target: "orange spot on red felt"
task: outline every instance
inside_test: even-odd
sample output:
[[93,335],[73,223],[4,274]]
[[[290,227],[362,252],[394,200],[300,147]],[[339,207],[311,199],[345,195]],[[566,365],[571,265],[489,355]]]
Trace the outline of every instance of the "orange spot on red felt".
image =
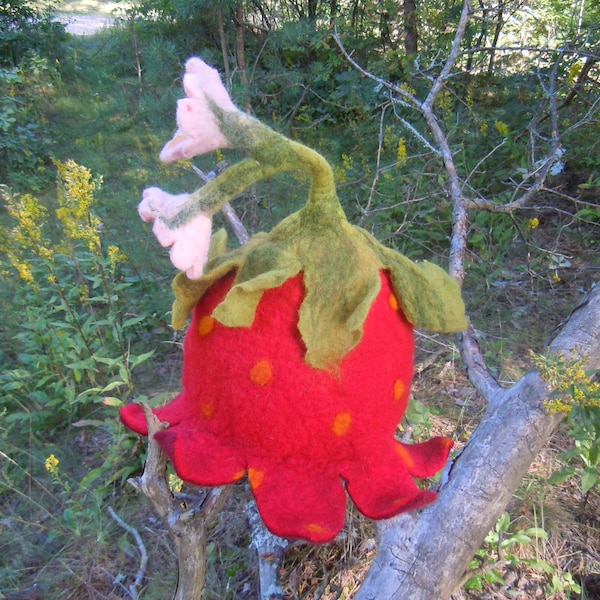
[[332,424],[332,429],[333,433],[337,436],[341,436],[346,434],[351,424],[352,420],[351,414],[347,412],[343,412],[345,413],[340,413],[334,417]]
[[253,490],[257,489],[264,481],[264,472],[249,467],[248,472],[248,478],[250,485]]
[[235,481],[242,479],[246,474],[246,472],[245,470],[241,470],[233,474],[232,479]]
[[264,386],[271,382],[273,375],[273,368],[271,362],[265,359],[266,360],[261,360],[254,364],[250,371],[249,375],[252,382],[260,386]]
[[393,309],[392,310],[397,312],[400,308],[400,304],[397,298],[394,293],[390,293],[388,299],[389,306]]
[[200,336],[205,336],[211,333],[215,326],[215,320],[213,317],[205,315],[200,318],[198,324],[198,332]]
[[201,403],[201,411],[204,417],[208,419],[212,418],[216,411],[216,407],[214,401],[210,400]]
[[393,388],[393,398],[396,402],[397,401],[401,400],[404,395],[406,388],[405,384],[400,380],[396,380],[394,383]]
[[316,534],[321,535],[329,533],[328,529],[316,523],[312,523],[307,526],[307,530],[312,534]]
[[402,459],[409,469],[414,466],[414,462],[409,452],[405,447],[400,444],[396,444],[396,450]]

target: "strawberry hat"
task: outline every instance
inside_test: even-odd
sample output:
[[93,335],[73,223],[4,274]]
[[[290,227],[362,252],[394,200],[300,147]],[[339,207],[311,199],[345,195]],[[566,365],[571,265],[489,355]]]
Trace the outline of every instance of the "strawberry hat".
[[[462,331],[467,326],[458,282],[431,262],[414,263],[347,221],[337,196],[331,167],[320,154],[279,134],[235,108],[216,71],[196,57],[187,61],[184,82],[186,97],[177,104],[177,132],[160,153],[165,163],[226,147],[245,151],[251,157],[233,166],[192,194],[173,196],[157,188],[146,189],[139,211],[144,220],[154,222],[153,229],[161,245],[171,248],[171,262],[182,271],[174,279],[173,327],[182,329],[191,315],[184,342],[182,392],[168,404],[152,411],[170,427],[154,435],[183,481],[202,486],[220,486],[247,478],[266,526],[278,536],[323,543],[334,538],[343,526],[347,494],[366,517],[381,519],[423,506],[435,500],[435,492],[418,488],[413,478],[430,477],[444,466],[453,442],[442,436],[417,444],[404,444],[396,439],[397,426],[405,411],[413,372],[414,326],[442,332]],[[225,231],[210,233],[212,215],[229,200],[257,181],[288,170],[311,182],[308,201],[302,209],[283,220],[270,233],[259,233],[237,249],[227,250]],[[121,409],[121,422],[141,435],[149,434],[142,407],[132,403]]]

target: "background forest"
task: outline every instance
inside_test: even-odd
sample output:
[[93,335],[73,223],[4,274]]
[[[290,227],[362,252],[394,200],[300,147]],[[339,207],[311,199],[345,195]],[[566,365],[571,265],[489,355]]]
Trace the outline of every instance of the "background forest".
[[[531,467],[513,499],[473,559],[454,598],[600,598],[600,385],[582,365],[543,358],[547,342],[598,279],[600,264],[600,5],[592,0],[487,0],[474,3],[451,71],[436,90],[454,42],[463,6],[454,0],[327,0],[149,0],[127,3],[14,1],[0,7],[0,348],[0,598],[100,599],[169,597],[176,585],[176,564],[162,523],[126,480],[142,471],[146,444],[119,425],[117,408],[132,399],[160,405],[178,392],[181,337],[169,328],[173,268],[135,210],[143,189],[156,184],[176,194],[200,186],[198,170],[207,173],[236,156],[217,153],[192,163],[159,164],[158,153],[175,128],[174,115],[185,58],[196,54],[219,69],[236,103],[279,131],[320,151],[334,166],[340,196],[349,219],[413,259],[431,259],[462,278],[464,299],[487,367],[501,385],[510,385],[535,366],[561,395],[551,396],[547,409],[564,415],[564,422]],[[453,337],[419,334],[416,377],[410,408],[398,434],[416,439],[430,433],[450,435],[458,452],[487,409],[481,394],[466,378]],[[289,545],[277,564],[285,598],[353,598],[378,547],[373,525],[350,511],[343,536],[328,546]],[[250,493],[240,484],[209,528],[206,598],[258,598],[257,561],[246,511]],[[270,228],[304,202],[305,189],[294,179],[280,176],[237,199],[234,208],[250,233]],[[455,194],[461,195],[468,213],[463,272],[454,268],[451,244]],[[77,12],[110,15],[112,26],[85,38],[67,33],[64,24]],[[172,490],[188,498],[194,495],[172,475]]]

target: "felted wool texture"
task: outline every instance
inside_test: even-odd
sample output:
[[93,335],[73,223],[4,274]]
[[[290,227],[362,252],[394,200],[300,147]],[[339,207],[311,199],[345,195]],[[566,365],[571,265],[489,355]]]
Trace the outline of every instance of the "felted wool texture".
[[[222,111],[213,106],[229,146],[248,151],[253,158],[234,165],[193,194],[189,209],[213,211],[253,183],[282,171],[292,171],[310,179],[311,186],[306,206],[285,219],[268,234],[259,234],[242,246],[208,262],[200,279],[195,282],[179,274],[174,283],[176,298],[173,308],[173,326],[183,328],[188,313],[207,288],[227,273],[236,271],[235,284],[223,302],[215,310],[213,316],[229,327],[249,327],[253,320],[254,313],[264,291],[272,288],[303,271],[306,294],[300,309],[298,326],[306,348],[305,360],[313,367],[325,369],[342,358],[360,341],[364,321],[379,290],[378,272],[383,268],[389,270],[395,291],[410,322],[417,327],[444,332],[459,331],[466,328],[464,307],[457,282],[439,267],[427,262],[417,263],[383,246],[366,232],[348,223],[338,199],[331,167],[324,158],[313,150],[286,138],[241,112]],[[192,214],[184,210],[172,224],[183,222]]]
[[[396,428],[405,410],[413,369],[413,332],[384,270],[377,274],[379,289],[365,320],[361,340],[349,353],[326,369],[315,369],[305,361],[306,346],[298,328],[298,313],[306,295],[304,272],[262,293],[250,327],[227,327],[212,315],[229,292],[237,274],[230,273],[210,286],[196,306],[184,343],[183,392],[168,405],[154,411],[161,421],[169,422],[170,428],[155,435],[167,453],[181,479],[197,485],[223,485],[247,476],[265,525],[276,535],[319,543],[333,539],[343,525],[346,498],[343,484],[361,512],[372,518],[384,518],[431,502],[436,494],[418,489],[411,476],[430,476],[444,465],[452,442],[445,438],[434,438],[427,443],[412,446],[401,444],[395,439]],[[124,424],[146,436],[147,428],[141,408],[133,404],[120,411]]]

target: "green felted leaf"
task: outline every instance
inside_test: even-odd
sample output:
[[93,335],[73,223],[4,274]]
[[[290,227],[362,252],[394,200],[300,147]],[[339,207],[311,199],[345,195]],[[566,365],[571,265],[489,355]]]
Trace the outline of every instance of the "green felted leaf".
[[415,326],[433,331],[448,333],[465,330],[467,326],[464,304],[457,281],[437,265],[426,261],[415,263],[403,255],[382,245],[372,236],[363,230],[356,228],[369,244],[373,246],[379,254],[382,262],[391,274],[394,290],[409,321]]

